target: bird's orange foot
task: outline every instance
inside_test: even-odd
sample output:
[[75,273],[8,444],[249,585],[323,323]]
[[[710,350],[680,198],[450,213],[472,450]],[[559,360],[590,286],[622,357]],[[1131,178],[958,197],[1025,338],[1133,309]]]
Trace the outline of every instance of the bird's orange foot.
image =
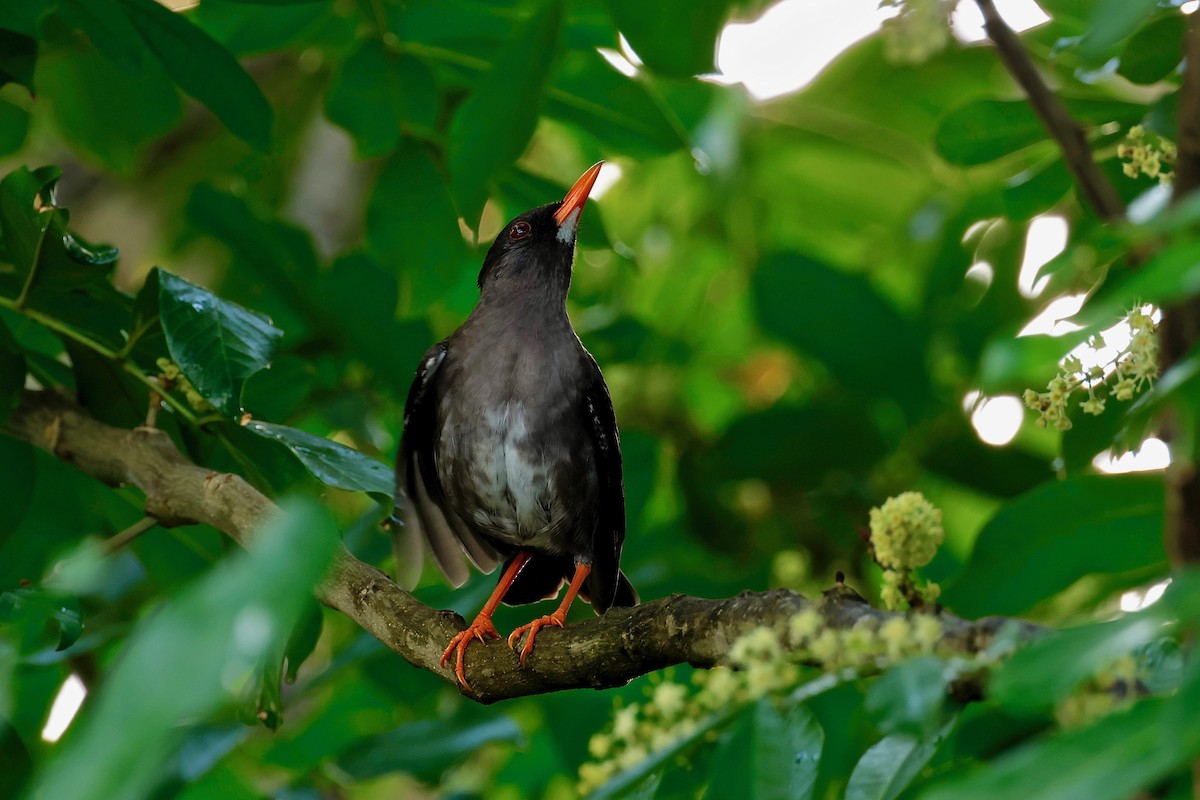
[[540,629],[548,625],[563,628],[565,621],[565,615],[558,610],[551,614],[532,621],[515,629],[509,636],[507,640],[510,648],[515,650],[515,646],[522,634],[528,631],[528,635],[520,653],[521,666],[524,667],[526,659],[533,649],[536,635]]
[[486,638],[500,639],[500,635],[496,629],[490,617],[480,614],[467,628],[454,636],[446,648],[441,659],[441,666],[445,667],[450,658],[452,653],[455,654],[455,674],[462,688],[470,692],[474,692],[465,677],[464,666],[465,650],[472,640],[484,642]]

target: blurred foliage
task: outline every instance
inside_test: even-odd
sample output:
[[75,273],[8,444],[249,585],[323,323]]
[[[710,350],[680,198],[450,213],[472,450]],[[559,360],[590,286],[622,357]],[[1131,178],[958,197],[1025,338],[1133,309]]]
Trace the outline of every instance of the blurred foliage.
[[[19,441],[0,437],[0,796],[206,798],[571,797],[589,741],[619,703],[644,698],[648,679],[611,693],[573,692],[482,708],[392,655],[343,617],[302,602],[322,569],[334,527],[360,558],[391,567],[382,532],[405,394],[419,355],[470,311],[481,255],[508,217],[556,198],[595,160],[617,179],[585,213],[569,312],[608,377],[623,434],[629,523],[624,567],[645,599],[680,591],[714,597],[767,588],[784,553],[791,587],[814,592],[840,570],[869,597],[880,581],[860,535],[872,505],[917,488],[943,509],[947,541],[926,572],[945,587],[944,604],[961,615],[1012,614],[1076,628],[1020,652],[995,673],[994,696],[966,707],[943,695],[938,658],[909,661],[877,680],[812,678],[784,708],[762,700],[710,721],[601,792],[640,797],[1129,797],[1187,797],[1200,738],[1200,674],[1178,645],[1200,618],[1194,579],[1179,579],[1156,606],[1118,619],[1119,604],[1167,578],[1160,477],[1098,474],[1092,459],[1112,447],[1137,449],[1169,406],[1178,419],[1177,455],[1193,456],[1200,398],[1196,351],[1167,371],[1153,390],[1065,433],[1025,423],[1006,446],[984,445],[970,421],[982,400],[1044,386],[1070,349],[1138,303],[1167,304],[1197,295],[1200,202],[1166,206],[1167,188],[1123,175],[1116,147],[1133,124],[1173,140],[1185,16],[1170,2],[1044,0],[1050,20],[1022,35],[1126,201],[1135,201],[1134,223],[1104,226],[1078,198],[1056,148],[986,45],[953,42],[920,64],[890,65],[879,34],[852,45],[801,91],[758,102],[742,87],[708,79],[722,27],[765,10],[756,0],[638,3],[621,0],[207,0],[181,14],[151,0],[25,0],[0,4],[0,421],[15,410],[23,386],[64,387],[108,424],[139,425],[155,382],[171,386],[157,421],[198,464],[239,473],[271,495],[322,496],[296,506],[246,555],[203,524],[149,532],[113,556],[98,558],[96,544],[142,519],[138,492],[105,486]],[[1071,727],[1053,712],[1110,663],[1133,652],[1141,700]],[[1031,225],[1050,214],[1068,225],[1067,250],[1020,283]],[[1071,334],[1018,335],[1056,297],[1092,294]],[[452,594],[430,570],[416,595],[429,604],[473,613],[493,582],[482,575]],[[89,690],[80,714],[59,743],[42,736],[54,699],[70,674]],[[499,612],[501,629],[527,620],[528,608]],[[1154,253],[1135,273],[1127,255]]]

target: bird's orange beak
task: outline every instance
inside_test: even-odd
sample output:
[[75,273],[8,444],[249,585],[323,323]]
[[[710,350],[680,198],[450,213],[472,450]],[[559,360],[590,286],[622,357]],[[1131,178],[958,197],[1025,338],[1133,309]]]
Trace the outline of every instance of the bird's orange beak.
[[[602,160],[589,168],[575,183],[567,193],[559,209],[555,211],[554,216],[556,222],[560,227],[570,218],[573,212],[582,209],[604,163]],[[576,221],[579,215],[575,215]]]

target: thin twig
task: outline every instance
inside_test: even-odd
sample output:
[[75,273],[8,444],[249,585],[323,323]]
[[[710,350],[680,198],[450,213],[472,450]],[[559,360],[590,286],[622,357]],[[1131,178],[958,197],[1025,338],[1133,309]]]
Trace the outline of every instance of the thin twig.
[[116,552],[159,524],[157,518],[150,516],[146,516],[141,520],[102,542],[100,548],[104,555],[110,555]]
[[1014,31],[1002,19],[991,0],[975,0],[985,19],[985,29],[1009,73],[1025,92],[1030,105],[1061,149],[1066,164],[1083,194],[1099,216],[1106,221],[1113,221],[1123,218],[1125,212],[1123,203],[1112,184],[1095,163],[1084,132],[1046,83]]

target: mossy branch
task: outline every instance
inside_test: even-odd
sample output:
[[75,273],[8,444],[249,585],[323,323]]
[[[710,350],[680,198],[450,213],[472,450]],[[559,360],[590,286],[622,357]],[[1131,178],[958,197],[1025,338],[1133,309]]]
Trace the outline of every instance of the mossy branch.
[[[733,641],[756,627],[767,626],[784,635],[793,616],[808,608],[817,608],[826,624],[843,630],[868,617],[881,624],[901,613],[878,610],[841,582],[815,601],[786,590],[742,594],[729,599],[707,599],[676,595],[543,632],[525,670],[502,640],[472,645],[467,658],[467,676],[475,692],[469,696],[482,703],[560,690],[619,686],[643,674],[682,662],[704,668],[726,663]],[[4,429],[108,484],[137,486],[146,494],[145,513],[165,526],[199,522],[212,526],[243,544],[276,505],[239,476],[207,469],[190,462],[163,431],[152,428],[119,429],[97,421],[73,401],[52,391],[28,391]],[[401,589],[385,574],[341,549],[316,594],[321,602],[343,613],[407,661],[456,684],[453,673],[438,664],[447,641],[466,624],[457,613],[429,608]],[[998,617],[969,621],[942,613],[942,648],[961,653],[980,653],[1010,619]],[[1018,622],[1025,636],[1037,635],[1038,627]]]

